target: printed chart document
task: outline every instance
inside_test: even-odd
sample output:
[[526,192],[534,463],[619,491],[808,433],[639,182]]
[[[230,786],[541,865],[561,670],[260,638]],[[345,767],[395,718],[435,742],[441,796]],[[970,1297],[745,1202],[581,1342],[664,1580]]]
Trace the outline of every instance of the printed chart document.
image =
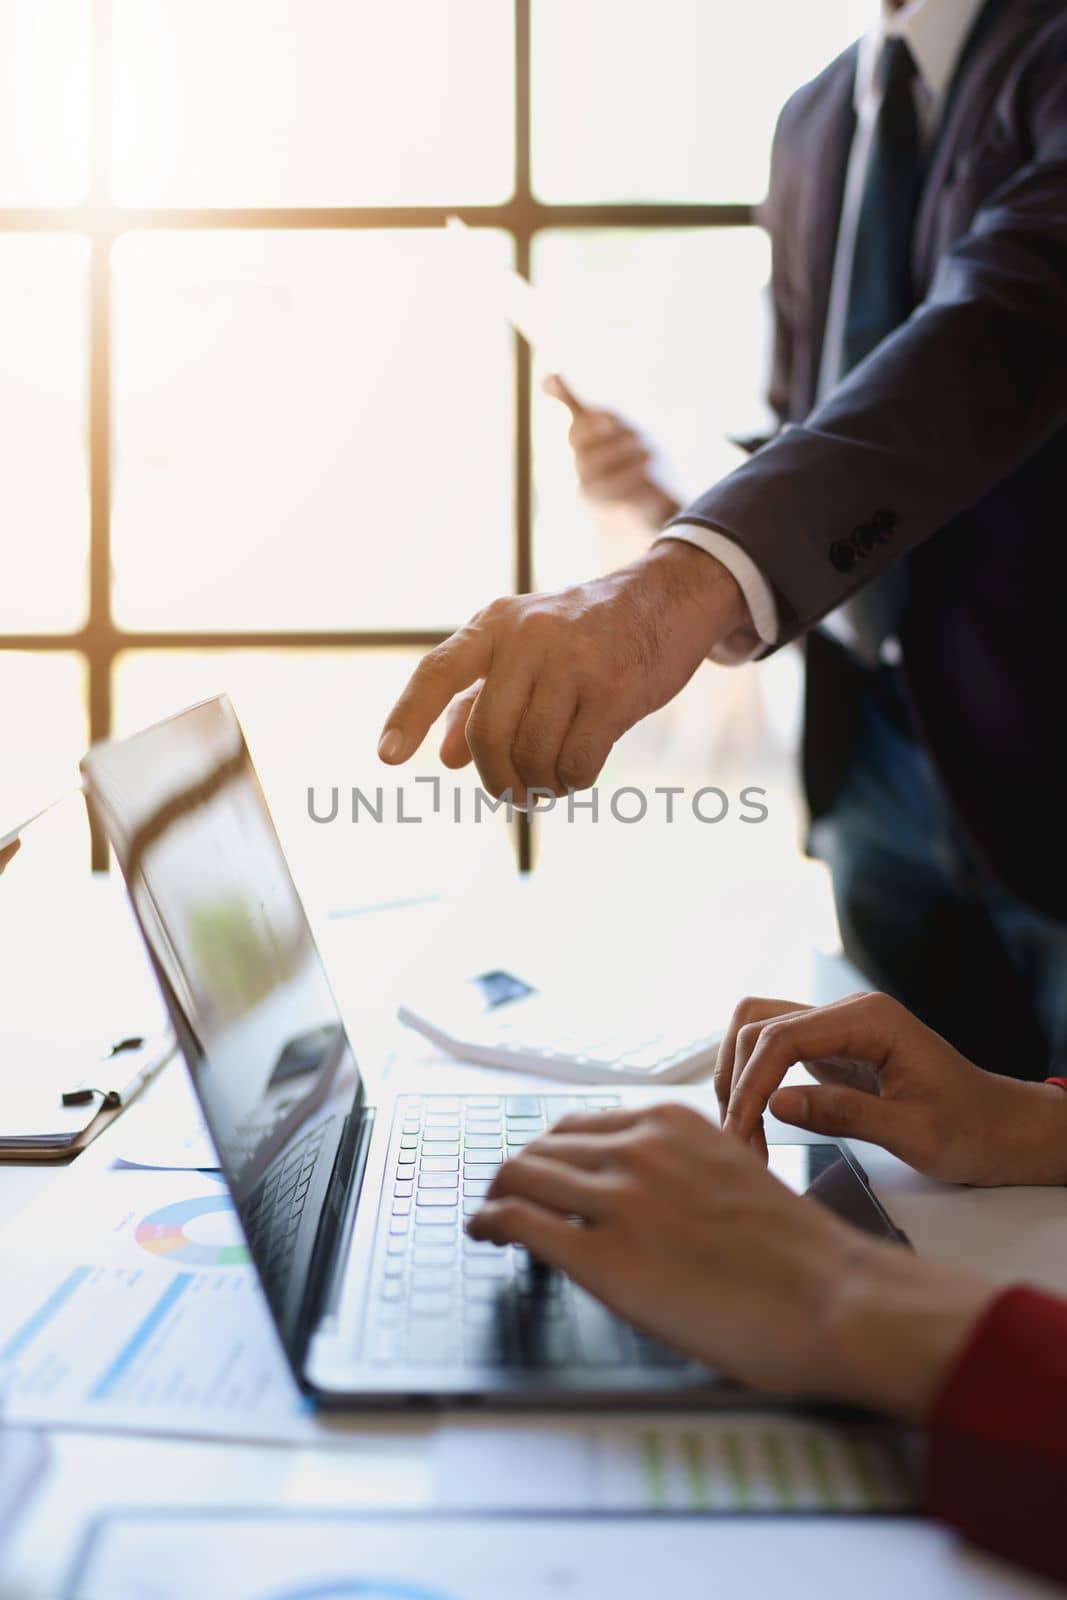
[[906,1435],[880,1423],[828,1423],[789,1414],[736,1412],[682,1417],[660,1415],[448,1423],[439,1432],[434,1443],[434,1478],[439,1506],[494,1511],[566,1511],[694,1513],[906,1511],[917,1507],[921,1498],[921,1469]]
[[227,1191],[217,1177],[203,1173],[105,1170],[81,1176],[74,1169],[51,1184],[0,1239],[5,1292],[0,1310],[0,1383],[7,1422],[304,1442],[321,1434],[326,1442],[344,1428],[318,1423],[292,1377],[268,1315]]
[[900,1595],[936,1596],[941,1600],[1036,1600],[1057,1592],[970,1552],[944,1529],[900,1519],[764,1519],[756,1546],[747,1520],[678,1519],[668,1529],[653,1519],[531,1518],[436,1518],[421,1516],[206,1513],[141,1512],[107,1517],[90,1534],[61,1593],[65,1600],[189,1600],[190,1596],[226,1596],[226,1600],[530,1600],[573,1600],[610,1596],[612,1600],[645,1600],[661,1594],[675,1600],[707,1600],[707,1596],[787,1596],[790,1600],[846,1600],[860,1585],[864,1600],[900,1600]]

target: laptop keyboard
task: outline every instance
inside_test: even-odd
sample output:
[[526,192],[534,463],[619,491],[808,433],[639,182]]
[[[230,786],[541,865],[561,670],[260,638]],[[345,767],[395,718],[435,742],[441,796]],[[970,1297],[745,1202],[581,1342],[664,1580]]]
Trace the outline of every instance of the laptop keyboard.
[[685,1367],[686,1361],[638,1334],[563,1276],[545,1269],[522,1249],[475,1242],[464,1234],[465,1223],[481,1206],[499,1165],[572,1111],[608,1109],[620,1103],[616,1095],[531,1095],[406,1097],[398,1103],[391,1140],[370,1309],[368,1356],[375,1364],[426,1366],[452,1365],[610,1368],[622,1366]]
[[302,1140],[271,1165],[243,1208],[241,1219],[246,1238],[260,1267],[261,1276],[268,1295],[285,1283],[295,1247],[298,1230],[315,1167],[322,1150],[327,1124],[321,1123]]

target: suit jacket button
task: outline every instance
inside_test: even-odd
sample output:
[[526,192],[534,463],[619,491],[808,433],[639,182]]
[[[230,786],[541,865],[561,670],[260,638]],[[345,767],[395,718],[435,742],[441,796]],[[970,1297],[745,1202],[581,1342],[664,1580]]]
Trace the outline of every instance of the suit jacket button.
[[831,563],[839,572],[846,573],[851,571],[857,559],[857,552],[849,542],[842,540],[837,540],[831,545],[829,554]]
[[861,555],[865,556],[871,552],[880,537],[878,531],[873,523],[866,523],[858,526],[853,530],[852,539],[855,546]]

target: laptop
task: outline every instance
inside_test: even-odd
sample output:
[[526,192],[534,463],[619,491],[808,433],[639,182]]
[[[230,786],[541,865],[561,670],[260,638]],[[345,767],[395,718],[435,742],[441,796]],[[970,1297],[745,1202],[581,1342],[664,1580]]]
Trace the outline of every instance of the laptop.
[[[263,1290],[293,1372],[304,1389],[322,1405],[405,1407],[432,1402],[532,1405],[738,1405],[752,1397],[719,1376],[642,1336],[569,1281],[512,1247],[501,1249],[466,1238],[464,1222],[479,1206],[500,1163],[572,1109],[649,1103],[662,1095],[636,1088],[605,1094],[547,1085],[545,1091],[399,1094],[386,1109],[371,1103],[233,709],[222,696],[196,706],[130,738],[96,745],[81,764],[90,801],[112,843]],[[876,1235],[900,1237],[845,1148],[827,1141],[773,1146],[772,1166],[795,1190],[808,1190]]]

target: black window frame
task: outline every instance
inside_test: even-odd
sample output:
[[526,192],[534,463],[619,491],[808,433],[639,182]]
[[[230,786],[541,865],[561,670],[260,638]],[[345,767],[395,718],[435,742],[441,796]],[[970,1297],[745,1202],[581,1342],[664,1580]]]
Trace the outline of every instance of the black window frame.
[[[112,606],[111,545],[112,463],[112,250],[119,237],[131,231],[389,229],[441,227],[454,214],[471,227],[500,229],[512,238],[517,270],[529,276],[533,240],[540,231],[564,229],[740,227],[756,225],[753,205],[648,203],[550,204],[537,199],[531,184],[531,11],[537,0],[514,0],[514,181],[512,197],[502,204],[477,206],[221,208],[122,207],[111,199],[111,0],[91,0],[90,180],[84,201],[65,207],[0,208],[0,233],[63,233],[87,237],[90,249],[88,339],[89,596],[85,625],[70,632],[0,634],[0,650],[78,654],[86,666],[89,741],[107,737],[112,729],[112,684],[115,659],[129,651],[233,649],[251,650],[425,648],[441,641],[448,633],[431,630],[254,630],[168,631],[123,629],[115,622]],[[512,566],[514,593],[529,592],[534,577],[531,372],[530,349],[515,335],[515,498]],[[516,816],[515,843],[519,871],[532,869],[534,837],[527,817]],[[96,871],[108,867],[107,842],[93,830],[92,865]]]

